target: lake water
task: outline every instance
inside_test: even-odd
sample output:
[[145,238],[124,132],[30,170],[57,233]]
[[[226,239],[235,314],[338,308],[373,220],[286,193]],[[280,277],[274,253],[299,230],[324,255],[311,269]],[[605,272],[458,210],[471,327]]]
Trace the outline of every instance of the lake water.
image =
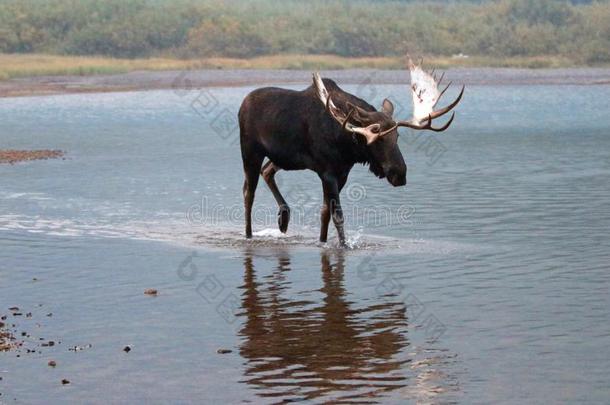
[[[23,346],[0,354],[0,403],[84,402],[140,402],[277,403],[290,401],[352,403],[604,403],[610,401],[610,113],[610,86],[469,85],[451,129],[442,134],[402,132],[400,144],[409,168],[407,187],[394,188],[357,165],[342,193],[350,250],[336,249],[334,228],[329,246],[317,245],[321,185],[311,172],[279,172],[278,183],[294,212],[287,237],[278,234],[275,223],[276,204],[262,181],[255,202],[255,240],[244,241],[241,187],[243,179],[235,117],[241,100],[253,87],[194,89],[0,99],[0,148],[67,150],[67,159],[0,166],[0,314]],[[378,104],[387,95],[397,103],[397,113],[406,118],[410,109],[406,89],[396,86],[362,84],[343,87]],[[156,298],[143,293],[148,287],[159,290]]]

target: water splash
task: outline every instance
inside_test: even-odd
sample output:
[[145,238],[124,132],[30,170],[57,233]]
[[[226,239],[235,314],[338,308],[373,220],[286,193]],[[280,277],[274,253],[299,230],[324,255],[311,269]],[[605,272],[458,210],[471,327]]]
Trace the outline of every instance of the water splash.
[[[274,228],[266,228],[253,233],[253,238],[247,240],[240,226],[233,224],[201,226],[191,226],[180,220],[168,218],[161,221],[127,221],[123,222],[85,221],[62,218],[42,218],[33,216],[13,215],[0,215],[0,232],[25,232],[34,238],[43,235],[59,237],[77,237],[118,238],[154,241],[188,247],[211,249],[230,249],[244,247],[269,248],[288,247],[299,249],[343,249],[336,236],[330,236],[328,243],[319,243],[317,230],[309,228],[293,229],[285,234]],[[456,242],[424,239],[398,238],[367,234],[361,226],[354,232],[350,232],[346,241],[347,249],[351,251],[390,251],[397,254],[449,254],[460,251],[471,251],[482,247]]]

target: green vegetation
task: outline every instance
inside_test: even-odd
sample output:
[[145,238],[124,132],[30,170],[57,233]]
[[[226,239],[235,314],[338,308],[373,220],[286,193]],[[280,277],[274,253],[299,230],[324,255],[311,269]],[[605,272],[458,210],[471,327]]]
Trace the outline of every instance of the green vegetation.
[[[564,65],[568,61],[577,66],[610,63],[610,2],[572,2],[557,0],[444,1],[426,2],[370,0],[366,1],[315,1],[276,0],[242,1],[191,0],[0,0],[0,53],[39,53],[59,55],[98,55],[115,58],[158,58],[149,65],[181,64],[168,59],[193,59],[201,62],[187,62],[189,66],[215,64],[210,58],[257,58],[275,55],[333,55],[347,57],[369,58],[367,64],[377,60],[383,67],[392,67],[405,52],[442,58],[461,53],[472,56],[472,60],[493,65],[510,65],[514,61],[526,61],[525,65],[540,66]],[[294,64],[305,67],[325,58],[316,60],[301,56]],[[109,70],[131,69],[127,61],[108,65]],[[219,66],[226,67],[227,59],[215,59]]]

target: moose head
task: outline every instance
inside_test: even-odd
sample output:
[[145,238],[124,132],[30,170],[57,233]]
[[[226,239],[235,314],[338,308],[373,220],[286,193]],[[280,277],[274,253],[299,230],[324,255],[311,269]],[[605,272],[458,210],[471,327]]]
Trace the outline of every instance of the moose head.
[[452,83],[450,81],[443,90],[439,90],[439,86],[444,78],[444,74],[437,78],[433,71],[428,72],[422,69],[421,64],[414,64],[409,57],[408,64],[411,75],[411,93],[413,101],[413,117],[407,120],[397,120],[393,117],[394,107],[391,101],[386,98],[383,102],[380,111],[368,111],[349,102],[345,104],[345,109],[340,108],[333,102],[332,95],[326,88],[318,72],[313,74],[313,79],[317,94],[328,112],[341,126],[343,131],[363,135],[372,158],[370,162],[372,171],[380,177],[386,177],[392,186],[406,185],[406,166],[397,144],[398,127],[406,127],[416,130],[428,130],[439,132],[446,130],[454,120],[454,112],[447,122],[440,127],[432,127],[432,121],[451,111],[461,100],[464,90],[464,85],[455,100],[447,106],[438,110],[434,110],[440,99]]

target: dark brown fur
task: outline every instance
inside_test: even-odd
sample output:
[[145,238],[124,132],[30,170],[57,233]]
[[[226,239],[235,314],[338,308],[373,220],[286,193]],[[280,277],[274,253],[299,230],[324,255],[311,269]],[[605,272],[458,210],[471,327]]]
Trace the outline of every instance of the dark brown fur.
[[[277,188],[274,177],[277,170],[311,170],[317,173],[322,182],[324,199],[321,215],[320,242],[326,242],[331,214],[341,243],[345,243],[342,214],[339,195],[347,180],[351,168],[357,163],[368,164],[371,171],[379,178],[386,178],[393,186],[405,185],[407,168],[397,143],[398,134],[396,130],[368,145],[363,136],[344,131],[325,109],[313,85],[302,91],[296,91],[270,87],[258,89],[250,93],[243,101],[239,113],[241,151],[245,176],[244,193],[246,228],[246,237],[252,237],[251,210],[260,173],[271,190],[280,208],[278,219],[280,230],[286,232],[290,214],[289,207]],[[359,107],[360,111],[354,115],[352,120],[364,126],[379,122],[383,131],[393,125],[392,115],[393,109],[392,103],[385,99],[382,109],[378,111],[366,102],[342,90],[331,79],[323,79],[324,85],[331,93],[337,107],[347,110],[352,105]],[[262,167],[265,158],[270,160]]]

